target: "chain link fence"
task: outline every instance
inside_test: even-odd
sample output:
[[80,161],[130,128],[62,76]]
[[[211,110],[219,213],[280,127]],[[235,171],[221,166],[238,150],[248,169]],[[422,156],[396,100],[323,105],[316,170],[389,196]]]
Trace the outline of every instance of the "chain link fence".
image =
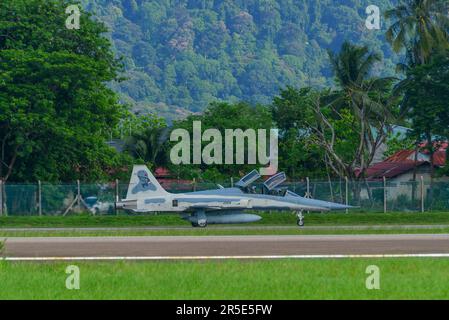
[[[351,205],[359,207],[356,211],[371,212],[402,212],[449,211],[449,182],[435,182],[431,185],[423,180],[402,182],[394,181],[365,181],[353,183],[344,179],[328,181],[313,181],[306,179],[302,181],[284,183],[281,187],[286,188],[302,196],[322,200]],[[0,215],[21,216],[60,215],[66,215],[74,211],[81,211],[104,215],[127,214],[115,211],[115,200],[126,198],[128,183],[99,183],[87,184],[83,183],[63,184],[49,184],[45,183],[25,184],[5,184],[0,182]],[[198,182],[176,182],[164,183],[164,187],[168,192],[179,193],[214,189],[233,186],[233,179],[220,183]],[[262,184],[254,184],[258,190],[262,190]]]

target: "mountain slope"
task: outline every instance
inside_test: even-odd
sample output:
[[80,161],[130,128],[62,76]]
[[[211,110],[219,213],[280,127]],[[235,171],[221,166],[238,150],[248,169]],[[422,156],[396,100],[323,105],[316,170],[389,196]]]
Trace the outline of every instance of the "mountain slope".
[[127,81],[113,86],[121,93],[124,101],[132,103],[136,109],[154,110],[171,118],[179,117],[188,112],[202,111],[208,103],[215,100],[239,101],[244,100],[254,103],[269,103],[282,87],[289,85],[297,87],[308,85],[318,86],[331,85],[332,78],[327,57],[327,49],[337,50],[345,38],[357,44],[368,44],[371,48],[385,54],[385,62],[379,68],[378,73],[392,72],[394,63],[390,60],[392,53],[384,37],[386,24],[383,20],[383,31],[368,30],[365,26],[367,5],[376,4],[383,11],[393,6],[390,0],[172,0],[84,0],[83,5],[109,26],[117,55],[124,57]]

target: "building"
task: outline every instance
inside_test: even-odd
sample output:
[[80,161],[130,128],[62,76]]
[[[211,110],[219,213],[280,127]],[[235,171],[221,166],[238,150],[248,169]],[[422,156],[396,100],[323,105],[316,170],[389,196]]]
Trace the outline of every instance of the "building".
[[190,180],[177,179],[167,168],[159,167],[154,170],[154,175],[163,188],[171,192],[188,192],[193,191],[194,187],[194,181]]
[[[421,192],[420,183],[422,178],[424,185],[424,197],[427,194],[431,176],[431,169],[430,156],[425,152],[420,151],[416,154],[416,150],[401,150],[382,161],[374,164],[367,169],[366,175],[369,182],[382,182],[385,176],[387,183],[387,195],[389,199],[396,199],[401,195],[405,197],[411,198],[414,191],[415,193],[414,197]],[[434,165],[436,168],[445,166],[446,161],[446,150],[449,143],[443,143],[434,154]],[[449,182],[449,177],[444,176],[434,178],[434,182]],[[366,189],[362,194],[362,198],[368,198]]]

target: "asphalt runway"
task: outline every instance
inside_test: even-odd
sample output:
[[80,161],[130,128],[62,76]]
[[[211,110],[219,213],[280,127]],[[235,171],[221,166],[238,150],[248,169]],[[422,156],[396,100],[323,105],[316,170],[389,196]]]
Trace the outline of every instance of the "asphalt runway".
[[4,257],[11,258],[67,257],[74,258],[106,258],[119,257],[132,259],[134,257],[152,257],[156,259],[196,257],[271,257],[335,255],[394,255],[403,254],[407,255],[432,254],[449,254],[449,234],[439,234],[437,235],[348,235],[304,236],[221,236],[131,237],[89,237],[7,238],[5,244]]

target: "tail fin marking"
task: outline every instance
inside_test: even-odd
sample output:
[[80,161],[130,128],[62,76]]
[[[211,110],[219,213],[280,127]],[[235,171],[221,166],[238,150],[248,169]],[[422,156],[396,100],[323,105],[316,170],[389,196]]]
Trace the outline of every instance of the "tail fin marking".
[[152,197],[157,196],[162,196],[168,194],[162,187],[148,168],[144,165],[134,165],[133,170],[127,194],[127,200],[131,200],[140,198],[144,196],[148,196]]

